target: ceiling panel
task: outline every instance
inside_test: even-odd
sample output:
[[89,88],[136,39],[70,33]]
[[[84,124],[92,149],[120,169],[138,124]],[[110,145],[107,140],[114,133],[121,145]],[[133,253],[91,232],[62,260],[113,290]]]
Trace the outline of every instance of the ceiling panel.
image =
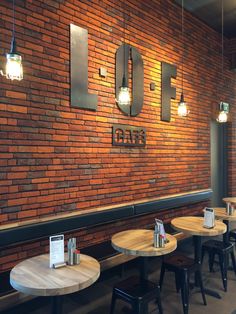
[[[191,12],[200,19],[202,20],[211,27],[221,33],[222,20],[221,17],[221,0],[185,0],[184,5],[185,9]],[[224,35],[229,38],[236,37],[236,0],[224,0]],[[176,0],[174,1],[181,5],[182,1],[180,0]]]

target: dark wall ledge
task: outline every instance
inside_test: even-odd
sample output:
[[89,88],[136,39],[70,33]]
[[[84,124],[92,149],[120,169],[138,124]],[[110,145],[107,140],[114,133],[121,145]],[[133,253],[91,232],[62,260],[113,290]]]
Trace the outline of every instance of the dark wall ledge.
[[58,233],[71,232],[84,227],[89,227],[95,225],[103,224],[112,222],[127,218],[130,218],[151,213],[157,212],[161,210],[172,209],[196,203],[210,199],[213,191],[210,189],[192,192],[180,194],[143,202],[114,208],[110,208],[106,210],[95,211],[87,213],[62,218],[58,217],[50,220],[23,224],[14,227],[0,226],[0,247],[4,247],[43,238]]

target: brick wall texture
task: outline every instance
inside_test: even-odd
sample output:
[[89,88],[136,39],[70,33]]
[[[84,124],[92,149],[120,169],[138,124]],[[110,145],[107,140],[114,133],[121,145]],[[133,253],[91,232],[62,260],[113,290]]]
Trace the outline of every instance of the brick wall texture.
[[[19,52],[23,55],[24,77],[22,81],[10,81],[0,76],[0,223],[5,224],[63,212],[80,211],[90,208],[135,201],[201,189],[210,188],[210,122],[215,116],[219,101],[223,99],[231,104],[231,113],[229,125],[229,193],[236,194],[235,139],[235,109],[234,105],[236,90],[235,73],[230,70],[229,60],[224,56],[224,76],[221,72],[221,36],[186,11],[184,17],[185,21],[184,46],[181,41],[181,8],[170,0],[159,0],[149,1],[133,0],[125,1],[125,6],[114,0],[37,0],[17,0],[16,5],[16,38]],[[115,101],[115,52],[125,39],[125,41],[138,49],[144,60],[144,100],[142,112],[136,117],[126,117],[117,107]],[[70,22],[88,30],[88,52],[89,66],[88,70],[89,92],[98,95],[98,106],[96,112],[70,108]],[[171,123],[160,121],[161,85],[161,60],[177,66],[177,78],[172,80],[172,85],[176,87],[176,97],[171,106]],[[147,144],[145,148],[114,147],[111,143],[112,125],[116,123],[145,127],[147,131]],[[46,251],[48,240],[2,250],[0,254],[0,271],[8,269],[20,259]],[[0,62],[4,64],[3,54],[9,51],[12,26],[12,1],[2,0],[0,4],[1,27]],[[109,238],[112,233],[128,226],[132,223],[128,220],[112,225],[106,225],[77,231],[82,243],[89,239],[94,243]],[[189,105],[190,115],[184,119],[177,116],[177,106],[181,91],[182,69],[182,55],[183,59],[183,78],[185,99]],[[160,217],[168,220],[171,216],[201,210],[203,203],[174,211],[161,213]],[[142,226],[154,219],[152,214],[135,220],[135,225]],[[99,69],[102,65],[109,72],[105,78],[99,76]],[[150,91],[150,82],[156,83],[156,91]],[[124,33],[124,15],[126,28]]]

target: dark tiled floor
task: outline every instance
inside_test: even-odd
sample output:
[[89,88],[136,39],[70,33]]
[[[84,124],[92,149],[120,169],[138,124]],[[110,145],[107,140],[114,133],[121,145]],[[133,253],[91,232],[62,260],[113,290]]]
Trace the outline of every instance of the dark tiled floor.
[[[99,281],[92,286],[80,292],[64,297],[64,304],[63,313],[72,314],[108,314],[110,306],[112,288],[114,283],[120,280],[118,267],[107,272],[103,273]],[[207,296],[207,306],[203,305],[200,293],[196,292],[191,293],[190,302],[189,314],[203,314],[204,312],[218,314],[236,314],[236,276],[233,271],[228,271],[228,291],[226,294],[223,290],[218,264],[215,264],[215,273],[209,273],[206,266],[207,258],[203,266],[205,287],[213,289],[219,292],[222,298],[218,299]],[[164,314],[182,314],[181,294],[176,294],[174,277],[172,273],[166,273],[164,281],[162,293],[161,292]],[[1,313],[4,314],[45,314],[50,313],[50,300],[43,298],[38,298],[33,301]],[[150,258],[149,269],[150,279],[157,282],[159,278],[160,262],[160,258]],[[126,266],[125,277],[134,274],[138,274],[138,260]],[[180,245],[180,249],[190,256],[193,251],[192,241],[190,239]],[[129,312],[122,301],[118,301],[116,309],[116,313],[125,313]],[[155,314],[158,313],[156,304],[154,302],[149,305],[149,313]]]

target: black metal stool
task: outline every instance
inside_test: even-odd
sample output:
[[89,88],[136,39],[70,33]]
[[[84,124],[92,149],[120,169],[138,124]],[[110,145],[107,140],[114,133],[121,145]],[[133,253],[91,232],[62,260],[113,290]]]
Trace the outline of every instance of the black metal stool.
[[111,303],[110,314],[114,313],[116,299],[121,299],[126,302],[128,302],[132,306],[133,314],[143,314],[144,310],[147,305],[149,301],[156,300],[158,305],[159,313],[162,314],[162,309],[160,295],[160,290],[158,285],[148,280],[143,279],[141,280],[138,276],[134,276],[126,279],[120,282],[113,287],[112,301]]
[[177,292],[181,289],[181,294],[184,314],[188,314],[189,300],[189,279],[191,274],[195,272],[200,287],[203,301],[204,305],[206,305],[206,301],[205,294],[202,281],[201,270],[201,265],[197,263],[191,258],[189,258],[183,255],[174,255],[164,259],[162,264],[160,278],[160,287],[162,287],[164,276],[166,270],[171,271],[175,273],[176,286]]
[[229,237],[230,241],[235,242],[236,242],[236,229],[232,229],[229,233]]
[[209,271],[212,272],[213,270],[214,259],[216,254],[218,255],[221,272],[222,280],[225,292],[226,290],[227,292],[227,278],[228,260],[229,254],[230,254],[234,271],[236,274],[236,264],[234,252],[234,244],[230,243],[224,243],[223,241],[215,240],[210,240],[203,243],[202,248],[202,260],[203,260],[205,252],[208,252],[209,256],[209,261],[208,259],[209,267]]

